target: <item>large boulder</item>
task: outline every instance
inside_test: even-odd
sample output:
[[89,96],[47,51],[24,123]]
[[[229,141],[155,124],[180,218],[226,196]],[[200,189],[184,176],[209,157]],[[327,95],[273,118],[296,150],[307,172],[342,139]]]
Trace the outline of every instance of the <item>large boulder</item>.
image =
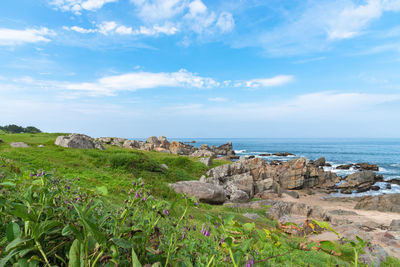
[[112,138],[108,137],[99,137],[101,138],[96,138],[96,141],[107,144],[111,144],[112,140]]
[[217,147],[213,147],[212,149],[215,154],[219,155],[230,156],[234,156],[235,154],[234,150],[233,152],[233,147],[232,142],[229,142],[227,143]]
[[307,163],[305,158],[299,158],[282,164],[277,166],[277,174],[279,178],[279,181],[283,189],[298,189],[303,188],[304,183],[307,172],[306,163]]
[[326,166],[326,161],[325,157],[321,157],[314,161],[311,161],[310,164],[314,165],[316,167],[321,167]]
[[123,143],[123,147],[126,148],[135,149],[139,149],[140,147],[140,142],[135,140],[127,140]]
[[201,150],[198,150],[190,154],[190,157],[198,157],[196,158],[203,157],[210,157],[214,158],[215,157],[215,153],[211,151],[207,150],[199,149]]
[[198,181],[182,181],[172,184],[168,186],[175,190],[174,191],[180,194],[184,193],[190,196],[193,196],[200,201],[205,203],[216,204],[221,204],[225,202],[225,193],[224,188],[220,186],[202,182]]
[[183,142],[172,141],[169,146],[169,151],[170,149],[171,153],[182,155],[188,155],[192,153],[198,149],[194,147],[193,146],[182,143]]
[[12,142],[11,144],[10,142],[10,146],[14,148],[26,148],[30,146],[23,142]]
[[204,164],[204,165],[208,167],[212,166],[213,162],[211,157],[207,157],[209,158],[200,158],[200,159],[199,161]]
[[364,170],[379,171],[379,169],[378,165],[374,164],[364,163],[357,163],[355,166],[355,168],[359,169]]
[[58,136],[55,142],[55,146],[56,145],[69,148],[88,149],[93,149],[98,148],[103,150],[105,148],[99,143],[95,143],[92,138],[86,135],[80,134],[72,134],[68,136]]
[[377,210],[383,212],[396,212],[400,213],[400,194],[385,194],[387,195],[371,196],[362,197],[360,201],[356,204],[355,209],[372,210]]
[[340,185],[336,186],[340,189],[350,192],[355,189],[359,191],[359,192],[367,190],[377,181],[382,180],[382,176],[377,176],[375,172],[371,171],[361,171],[352,174],[344,178],[343,182]]
[[146,143],[154,145],[154,147],[158,147],[161,143],[161,142],[156,136],[152,136],[147,138]]

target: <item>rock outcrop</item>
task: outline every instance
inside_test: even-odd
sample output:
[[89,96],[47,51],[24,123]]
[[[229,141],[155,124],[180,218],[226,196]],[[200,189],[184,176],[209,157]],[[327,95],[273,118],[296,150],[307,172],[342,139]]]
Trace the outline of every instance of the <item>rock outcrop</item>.
[[23,142],[12,142],[11,144],[10,142],[10,146],[14,148],[26,148],[30,146]]
[[199,161],[208,167],[212,166],[213,162],[211,157],[207,157],[209,158],[200,158],[200,159]]
[[396,212],[400,213],[400,194],[385,194],[387,195],[371,196],[362,197],[360,201],[356,204],[355,209],[371,210],[375,210],[383,212]]
[[[242,202],[250,199],[254,197],[263,198],[267,197],[271,194],[276,194],[280,195],[285,192],[293,197],[298,197],[297,193],[289,190],[317,187],[327,190],[333,189],[340,179],[336,174],[326,171],[312,164],[307,164],[306,158],[300,158],[296,159],[276,165],[269,164],[264,160],[260,158],[254,158],[252,159],[242,159],[232,164],[222,165],[209,170],[206,174],[200,178],[200,181],[222,186],[226,192],[227,200],[234,202]],[[247,197],[243,194],[246,193]]]
[[351,193],[355,190],[358,192],[363,192],[369,190],[371,187],[375,182],[383,180],[383,176],[377,176],[375,172],[371,171],[361,171],[352,174],[346,177],[342,180],[341,184],[336,187],[340,189],[341,189],[343,193]]
[[184,193],[190,196],[193,196],[200,201],[205,203],[214,204],[221,204],[225,202],[225,192],[221,186],[205,183],[198,181],[183,181],[168,185],[175,191],[180,194]]
[[69,148],[88,149],[97,149],[104,150],[104,149],[103,145],[99,142],[95,142],[92,138],[86,135],[80,134],[72,134],[68,136],[58,136],[55,142],[55,146],[56,145]]

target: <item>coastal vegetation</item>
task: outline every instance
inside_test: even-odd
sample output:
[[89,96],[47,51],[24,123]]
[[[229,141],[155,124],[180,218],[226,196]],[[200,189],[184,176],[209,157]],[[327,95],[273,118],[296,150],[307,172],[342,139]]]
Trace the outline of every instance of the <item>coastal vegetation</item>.
[[[368,241],[360,239],[348,240],[339,237],[337,242],[326,241],[310,242],[307,237],[321,231],[335,231],[325,222],[309,221],[307,226],[313,230],[309,233],[294,223],[279,224],[266,216],[265,212],[269,207],[259,210],[249,210],[199,203],[197,199],[175,193],[167,185],[178,181],[197,180],[211,168],[229,162],[216,160],[210,168],[193,158],[163,153],[132,150],[107,145],[106,150],[73,149],[55,146],[54,141],[59,134],[36,133],[8,134],[0,133],[0,154],[0,266],[143,266],[147,264],[155,266],[353,266],[359,266],[358,257],[370,249]],[[382,266],[398,266],[400,261],[389,256]],[[24,142],[30,147],[13,148],[8,145],[12,142]],[[260,218],[252,220],[244,216],[245,212],[255,212]],[[304,235],[300,236],[291,234],[292,227],[303,231]]]

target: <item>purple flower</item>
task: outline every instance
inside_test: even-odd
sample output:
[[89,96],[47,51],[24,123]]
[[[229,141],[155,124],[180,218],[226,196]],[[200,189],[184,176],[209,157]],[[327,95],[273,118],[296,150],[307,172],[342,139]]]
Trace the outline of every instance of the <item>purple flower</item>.
[[29,176],[32,177],[35,175],[32,173],[30,173]]
[[224,242],[224,238],[222,238],[219,243],[220,245]]
[[169,211],[166,209],[164,209],[163,212],[164,215],[168,216],[169,215]]
[[143,181],[141,184],[142,188],[145,184]]
[[182,234],[181,239],[184,239],[185,238],[185,234]]
[[42,171],[41,176],[44,176],[45,175],[45,171]]
[[250,267],[254,265],[254,260],[253,259],[248,261],[247,261],[245,265],[246,267]]
[[199,204],[198,200],[195,204],[197,207]]
[[81,178],[77,177],[77,181],[80,181],[80,179]]
[[139,198],[140,197],[138,193],[136,193],[135,196],[135,198]]
[[146,201],[148,199],[145,197],[143,197],[143,201]]
[[194,216],[192,215],[188,216],[192,219],[194,219]]

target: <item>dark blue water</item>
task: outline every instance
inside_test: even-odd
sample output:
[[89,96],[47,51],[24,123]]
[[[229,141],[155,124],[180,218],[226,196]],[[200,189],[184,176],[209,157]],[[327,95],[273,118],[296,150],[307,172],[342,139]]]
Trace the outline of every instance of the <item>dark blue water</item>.
[[[217,146],[230,141],[233,143],[233,147],[238,156],[244,156],[253,155],[257,156],[262,153],[290,152],[296,155],[296,157],[305,157],[308,159],[314,160],[320,157],[324,156],[328,162],[332,164],[333,168],[325,168],[328,170],[335,172],[339,175],[344,176],[352,173],[356,170],[336,170],[335,167],[342,164],[365,162],[376,164],[379,166],[379,174],[384,175],[385,180],[396,178],[400,179],[400,139],[249,139],[245,138],[235,139],[214,139],[208,138],[206,139],[175,139],[177,140],[187,142],[192,140],[196,141],[195,146],[199,146],[202,144],[215,145]],[[261,157],[269,161],[275,159],[282,160],[290,160],[294,157],[281,157],[271,156],[269,157]]]

